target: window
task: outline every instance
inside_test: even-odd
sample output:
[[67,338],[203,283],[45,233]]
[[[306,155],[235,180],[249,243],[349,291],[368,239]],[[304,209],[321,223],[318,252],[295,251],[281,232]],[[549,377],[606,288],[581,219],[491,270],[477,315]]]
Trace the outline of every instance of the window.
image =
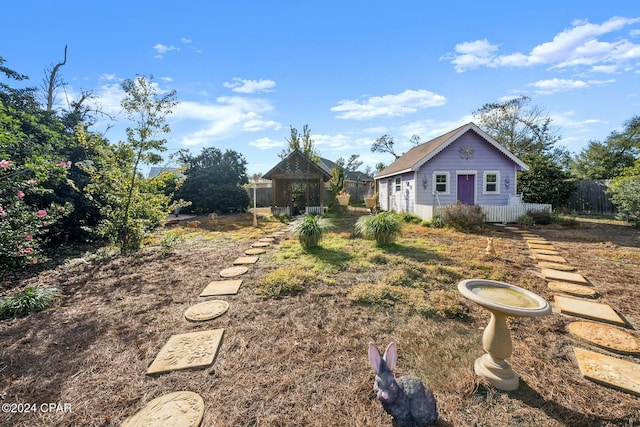
[[401,184],[402,182],[401,177],[396,177],[395,180],[395,192],[400,192],[401,190]]
[[500,173],[496,171],[485,171],[484,174],[484,183],[483,194],[500,194],[499,182],[500,178]]
[[449,172],[434,172],[432,180],[433,184],[433,194],[449,194]]

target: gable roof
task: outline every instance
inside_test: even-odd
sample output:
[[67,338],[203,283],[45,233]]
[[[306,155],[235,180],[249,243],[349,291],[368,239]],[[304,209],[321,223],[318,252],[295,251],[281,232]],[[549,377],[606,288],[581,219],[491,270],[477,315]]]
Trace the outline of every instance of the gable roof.
[[263,178],[271,180],[278,179],[303,179],[322,178],[324,182],[329,180],[331,175],[318,165],[306,157],[303,153],[298,150],[294,150],[269,171],[263,175]]
[[[345,180],[352,181],[356,182],[356,181],[360,182],[374,179],[370,176],[360,171],[349,171],[345,170]],[[336,166],[336,163],[328,159],[320,157],[319,160],[319,166],[323,169],[330,174],[332,169]]]
[[473,131],[519,166],[523,170],[529,170],[528,166],[472,122],[469,123],[413,148],[399,158],[375,176],[376,180],[399,174],[408,172],[417,171],[421,166],[469,131]]

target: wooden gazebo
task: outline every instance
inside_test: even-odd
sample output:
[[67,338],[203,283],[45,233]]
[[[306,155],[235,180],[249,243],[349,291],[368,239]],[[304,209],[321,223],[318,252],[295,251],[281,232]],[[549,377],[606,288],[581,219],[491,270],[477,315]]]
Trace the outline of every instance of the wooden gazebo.
[[330,178],[330,174],[305,156],[298,150],[294,150],[262,177],[272,181],[273,202],[272,213],[277,214],[297,215],[301,213],[323,213],[324,201],[323,202],[324,185]]

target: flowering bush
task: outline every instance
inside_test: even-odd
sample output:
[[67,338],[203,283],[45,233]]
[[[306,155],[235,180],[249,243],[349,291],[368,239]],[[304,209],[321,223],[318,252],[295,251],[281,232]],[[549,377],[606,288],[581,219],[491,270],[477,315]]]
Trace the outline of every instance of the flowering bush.
[[33,202],[48,191],[37,184],[39,183],[33,179],[23,179],[28,172],[7,159],[0,159],[0,270],[34,264],[45,259],[42,250],[46,230],[60,218],[70,212],[72,206],[64,206],[53,204],[45,208],[38,209],[26,201],[31,198]]

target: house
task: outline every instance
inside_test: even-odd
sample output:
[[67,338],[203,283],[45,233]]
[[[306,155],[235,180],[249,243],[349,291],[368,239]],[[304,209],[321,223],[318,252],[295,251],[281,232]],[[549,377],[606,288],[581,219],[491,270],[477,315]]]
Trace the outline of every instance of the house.
[[[369,193],[373,193],[373,185],[374,181],[372,177],[360,171],[345,171],[344,185],[344,189],[351,194],[353,201],[361,200]],[[336,163],[328,159],[320,157],[319,160],[318,165],[331,175],[332,168],[336,167]]]
[[[374,177],[379,193],[379,204],[381,209],[415,214],[425,220],[429,220],[438,215],[438,207],[454,204],[459,202],[470,205],[480,205],[487,215],[487,222],[510,222],[526,211],[521,211],[529,206],[522,204],[517,192],[517,171],[528,171],[528,166],[473,123],[469,123],[430,141],[414,147]],[[540,209],[550,209],[550,206],[535,206]]]

